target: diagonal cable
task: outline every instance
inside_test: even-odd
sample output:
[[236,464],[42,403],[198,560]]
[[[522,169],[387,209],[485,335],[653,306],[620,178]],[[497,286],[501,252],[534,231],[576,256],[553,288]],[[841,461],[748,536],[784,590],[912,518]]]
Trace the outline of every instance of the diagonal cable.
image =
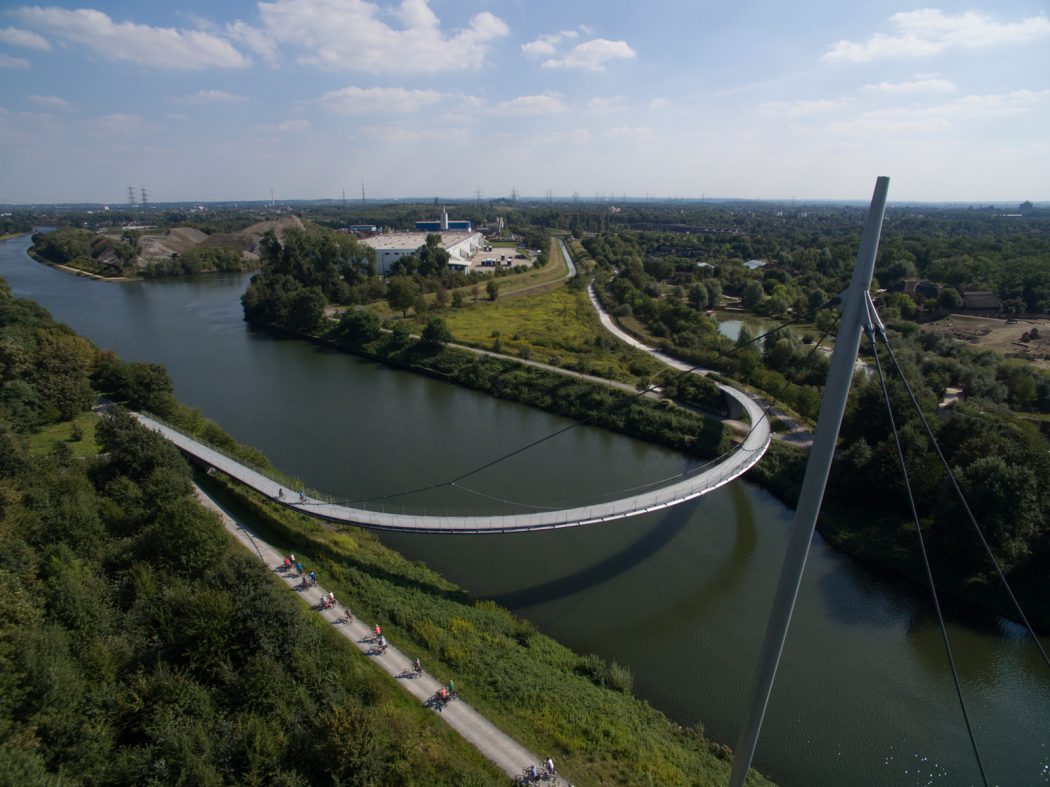
[[909,504],[915,524],[922,560],[938,622],[966,729],[976,760],[983,784],[987,787],[988,781],[967,709],[937,593],[908,474],[903,450],[894,417],[888,390],[878,354],[872,325],[868,324],[865,329],[871,344],[891,428],[893,434]]

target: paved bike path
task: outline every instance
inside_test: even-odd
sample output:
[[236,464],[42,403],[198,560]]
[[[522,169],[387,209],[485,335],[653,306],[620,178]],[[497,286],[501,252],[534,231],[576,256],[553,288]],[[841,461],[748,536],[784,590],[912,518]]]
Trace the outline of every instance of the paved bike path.
[[[511,778],[519,776],[524,768],[542,762],[539,757],[509,737],[461,699],[457,699],[440,710],[441,718]],[[345,608],[338,598],[335,609],[320,610],[319,614],[395,680],[401,688],[426,705],[443,685],[424,670],[422,677],[411,677],[412,660],[390,644],[383,654],[375,646],[373,629],[355,615],[353,623],[347,623],[343,617]],[[196,493],[202,504],[218,513],[227,531],[275,572],[277,576],[307,604],[319,610],[321,597],[328,593],[320,584],[304,589],[298,589],[301,579],[294,570],[286,573],[280,570],[285,556],[233,518],[200,487],[196,487]]]

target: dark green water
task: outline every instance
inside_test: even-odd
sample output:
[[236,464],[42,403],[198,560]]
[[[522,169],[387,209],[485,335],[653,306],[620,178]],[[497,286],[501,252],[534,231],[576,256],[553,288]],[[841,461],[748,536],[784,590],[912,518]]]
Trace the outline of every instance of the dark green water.
[[[564,419],[290,340],[249,331],[242,321],[239,298],[248,281],[244,274],[165,282],[114,284],[77,278],[40,265],[26,257],[27,237],[0,244],[0,272],[18,296],[32,298],[83,335],[129,359],[158,362],[169,368],[180,400],[198,407],[240,440],[260,447],[281,468],[334,495],[372,497],[442,481],[565,425]],[[593,527],[531,534],[471,537],[384,535],[384,540],[410,556],[424,560],[479,596],[495,599],[580,652],[595,652],[632,668],[637,693],[684,725],[701,722],[716,739],[735,744],[792,514],[753,484],[739,482],[670,512]],[[865,570],[830,550],[819,538],[813,549],[756,757],[756,765],[785,785],[876,785],[975,784],[979,781],[926,592]],[[953,645],[989,778],[998,785],[1050,784],[1050,674],[1017,625],[948,604]],[[578,429],[470,480],[471,487],[493,497],[540,504],[620,489],[671,475],[686,461],[672,452],[592,429]],[[431,492],[412,497],[415,506],[464,506],[472,499]],[[496,503],[473,497],[483,510]]]

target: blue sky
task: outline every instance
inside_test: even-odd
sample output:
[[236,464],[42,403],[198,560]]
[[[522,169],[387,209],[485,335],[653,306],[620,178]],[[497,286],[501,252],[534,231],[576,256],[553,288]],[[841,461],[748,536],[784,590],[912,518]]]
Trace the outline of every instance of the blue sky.
[[267,2],[92,2],[25,5],[4,1],[0,13],[0,202],[124,201],[127,185],[146,188],[155,200],[265,199],[273,190],[280,199],[359,197],[362,183],[369,198],[410,196],[482,197],[564,195],[868,199],[877,175],[890,175],[892,200],[977,201],[1050,200],[1050,19],[1045,1],[921,4],[875,0],[862,4],[741,0],[731,3],[688,2],[416,0],[271,0]]

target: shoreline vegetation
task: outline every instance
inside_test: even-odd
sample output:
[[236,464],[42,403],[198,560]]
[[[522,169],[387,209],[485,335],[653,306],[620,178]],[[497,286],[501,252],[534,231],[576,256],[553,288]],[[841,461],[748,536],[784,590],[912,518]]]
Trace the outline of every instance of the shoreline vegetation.
[[[309,250],[324,241],[305,233],[295,237],[290,248],[268,243],[263,266],[243,297],[246,321],[261,329],[283,331],[376,360],[563,415],[708,458],[720,455],[729,440],[719,422],[689,420],[694,414],[670,401],[633,400],[622,412],[614,408],[627,394],[591,388],[558,374],[499,359],[469,357],[447,346],[455,337],[439,314],[448,310],[441,304],[433,308],[419,293],[440,284],[436,274],[421,275],[413,263],[387,283],[417,294],[400,302],[401,317],[384,322],[364,304],[350,304],[337,323],[325,316],[330,297],[323,283],[341,263]],[[745,329],[736,344],[720,336],[702,310],[745,279],[749,288],[764,273],[733,267],[725,287],[715,280],[684,295],[692,307],[661,288],[632,256],[613,280],[615,257],[609,247],[590,239],[581,246],[593,256],[576,260],[585,271],[597,264],[615,317],[636,322],[667,351],[693,363],[708,366],[716,347],[724,351],[715,368],[731,382],[740,375],[764,392],[779,391],[794,409],[806,416],[816,413],[828,359],[791,333],[744,347],[750,336]],[[893,470],[886,431],[863,413],[883,413],[875,380],[857,378],[843,425],[840,451],[817,527],[833,547],[865,564],[922,586],[927,584],[918,557],[913,528],[895,495],[884,496],[858,517],[855,500],[881,485],[899,489],[899,474]],[[1029,619],[1038,630],[1050,629],[1050,602],[1040,592],[1040,570],[1047,543],[1033,517],[1048,486],[1025,463],[1047,464],[1037,445],[1045,440],[1029,426],[990,422],[975,430],[956,420],[939,427],[943,439],[951,439],[967,456],[998,455],[1009,445],[1008,460],[990,468],[991,481],[971,470],[970,488],[977,487],[991,540],[1019,596],[1025,599]],[[933,562],[939,593],[1016,620],[1017,614],[982,555],[968,542],[973,534],[957,532],[962,519],[946,483],[941,483],[932,452],[919,454],[928,484],[920,503],[924,538],[937,545]],[[789,507],[796,507],[807,453],[777,443],[749,475]],[[816,325],[826,331],[834,329],[834,314],[823,306],[836,281],[829,275],[823,289],[816,287],[803,299]],[[449,320],[462,322],[464,305],[454,289]],[[1007,509],[995,502],[1010,485],[1020,490]],[[605,243],[620,243],[621,252],[634,248],[615,238]],[[693,343],[687,352],[680,348],[683,337]],[[495,350],[503,338],[493,329]],[[709,337],[711,348],[705,348],[700,337]],[[423,325],[419,341],[411,334]],[[773,279],[782,288],[785,275]]]
[[[100,396],[158,414],[256,464],[270,465],[259,451],[236,443],[219,426],[174,400],[170,378],[155,364],[126,363],[55,322],[35,303],[13,298],[5,282],[0,288],[0,339],[18,345],[34,375],[4,370],[6,396],[0,409],[0,650],[0,677],[24,688],[0,702],[0,721],[12,732],[0,746],[3,771],[24,780],[70,779],[117,784],[144,780],[218,782],[224,778],[288,785],[354,780],[378,783],[484,785],[504,780],[478,753],[402,692],[292,598],[255,558],[235,548],[216,517],[193,500],[189,466],[175,449],[118,408],[97,421],[89,409]],[[633,694],[630,670],[594,655],[578,655],[492,602],[476,599],[428,568],[383,546],[376,535],[356,528],[330,528],[235,486],[227,479],[198,472],[197,479],[220,493],[270,539],[306,561],[360,615],[380,623],[398,647],[421,655],[429,673],[455,679],[464,697],[506,732],[553,758],[581,784],[725,784],[729,769],[730,749],[705,737],[701,725],[683,728]],[[747,784],[771,784],[754,771]]]

